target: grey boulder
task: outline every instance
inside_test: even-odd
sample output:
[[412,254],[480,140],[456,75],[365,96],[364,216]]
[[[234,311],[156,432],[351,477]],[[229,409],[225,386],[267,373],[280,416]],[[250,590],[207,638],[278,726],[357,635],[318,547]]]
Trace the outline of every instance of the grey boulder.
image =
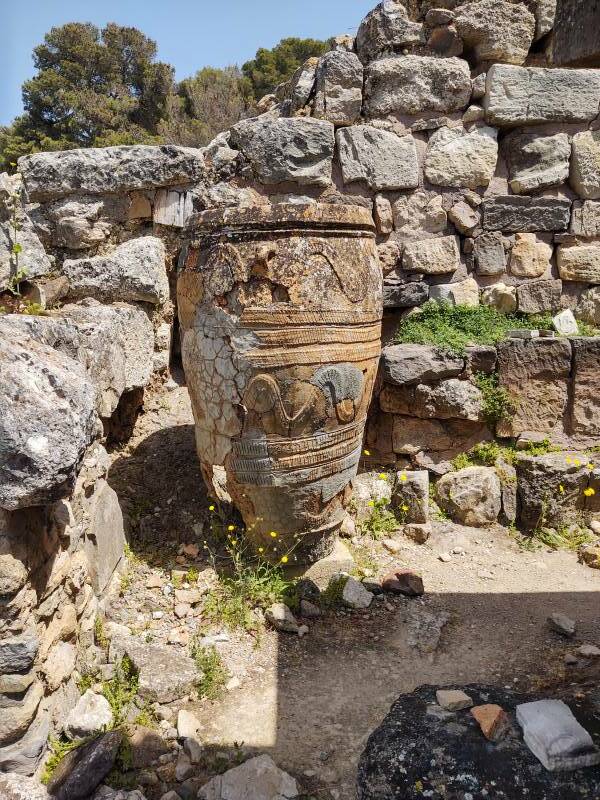
[[72,486],[79,463],[86,449],[96,436],[98,419],[95,408],[95,391],[83,366],[59,352],[30,338],[19,340],[1,338],[0,343],[0,360],[3,364],[0,380],[0,507],[10,510],[54,502],[66,494]]
[[96,788],[113,768],[122,739],[122,731],[110,731],[70,751],[60,762],[53,774],[48,786],[49,793],[56,800],[87,800]]
[[386,381],[399,386],[434,381],[459,375],[464,370],[464,358],[455,354],[439,350],[433,346],[414,344],[389,345],[383,349],[381,362],[383,374]]
[[202,150],[170,145],[156,146],[134,145],[82,149],[40,153],[20,158],[18,164],[30,200],[35,201],[52,199],[75,193],[101,194],[146,189],[197,182],[203,179],[205,172]]
[[243,764],[215,777],[201,788],[198,793],[198,800],[292,800],[299,797],[299,791],[295,780],[288,774],[279,769],[268,755],[261,755],[247,761]]
[[104,696],[95,693],[89,688],[81,697],[76,705],[69,714],[64,726],[64,730],[69,739],[85,738],[99,733],[110,726],[113,719],[113,715],[110,705]]
[[343,178],[346,185],[361,180],[375,191],[416,188],[419,184],[419,167],[415,142],[411,135],[401,137],[391,132],[378,129],[368,125],[341,128],[336,135]]
[[535,16],[523,5],[502,0],[479,0],[461,5],[455,16],[454,23],[459,34],[466,45],[473,50],[477,61],[497,61],[515,64],[522,64],[527,56],[535,35]]
[[166,270],[164,243],[156,237],[148,236],[130,240],[120,245],[111,254],[79,259],[66,260],[63,265],[63,270],[70,283],[69,295],[73,298],[91,297],[106,302],[120,301],[131,302],[137,301],[158,304],[165,303],[169,296],[169,288]]
[[501,510],[501,483],[495,469],[490,467],[468,467],[464,469],[448,473],[440,478],[436,485],[436,495],[439,505],[458,523],[475,527],[486,527],[492,525],[496,521]]
[[345,125],[354,123],[360,116],[362,105],[363,79],[363,67],[358,57],[353,53],[341,50],[328,52],[320,59],[316,73],[316,82],[313,114],[316,118],[327,120],[337,125]]
[[255,119],[243,120],[232,128],[232,144],[240,150],[248,160],[258,180],[264,184],[273,184],[292,182],[302,185],[326,186],[330,183],[335,142],[333,124],[327,121],[308,118],[286,118],[260,117]]
[[356,50],[363,63],[371,61],[385,53],[392,53],[402,48],[424,41],[424,32],[422,23],[411,21],[403,3],[398,0],[385,0],[375,7],[365,18],[360,25],[356,37]]

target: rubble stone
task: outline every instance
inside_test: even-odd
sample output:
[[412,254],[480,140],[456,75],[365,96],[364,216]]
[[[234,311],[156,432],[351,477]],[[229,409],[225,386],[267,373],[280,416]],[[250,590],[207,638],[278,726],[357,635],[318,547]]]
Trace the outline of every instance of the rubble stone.
[[313,115],[318,118],[327,120],[337,125],[351,125],[359,118],[362,106],[363,76],[363,67],[359,59],[354,53],[340,50],[333,50],[326,54],[320,59],[316,72],[316,83]]
[[484,276],[497,275],[504,273],[506,269],[506,257],[503,242],[502,234],[498,231],[483,234],[475,239],[474,248],[474,252],[477,269],[477,273]]
[[573,153],[571,163],[571,170],[570,181],[573,188],[582,198],[594,200],[600,199],[600,130],[576,133],[573,139]]
[[445,113],[462,110],[468,105],[471,93],[470,69],[467,62],[458,58],[438,58],[423,56],[408,55],[380,59],[368,65],[365,75],[365,112],[367,116],[373,118],[394,114],[418,115],[425,113]]
[[494,175],[498,154],[497,131],[490,127],[477,127],[467,133],[464,129],[444,127],[435,132],[431,137],[428,144],[425,161],[425,176],[430,183],[441,186],[475,188],[488,185]]
[[559,308],[561,304],[562,282],[560,280],[548,279],[531,281],[518,286],[517,293],[518,308],[520,312],[530,314],[536,314],[551,311],[555,311]]
[[568,179],[570,166],[571,146],[568,134],[559,133],[551,136],[542,136],[534,134],[527,134],[511,136],[508,149],[510,186],[512,191],[516,194],[524,194],[548,187],[562,184]]
[[569,227],[571,205],[569,200],[506,195],[493,198],[484,201],[484,229],[489,230],[498,230],[508,232],[563,231]]
[[386,53],[394,52],[401,48],[420,43],[423,39],[423,24],[411,21],[404,4],[398,0],[384,0],[367,15],[359,27],[356,38],[356,50],[361,60],[365,64]]
[[398,386],[434,381],[459,375],[464,368],[464,358],[455,354],[439,350],[432,346],[412,344],[399,344],[384,347],[382,357],[382,367],[385,380]]
[[419,167],[414,139],[410,136],[400,137],[393,133],[367,125],[339,129],[336,136],[339,150],[339,155],[344,183],[348,184],[358,181],[364,181],[374,191],[416,188],[419,184]]
[[557,262],[560,276],[563,280],[589,283],[594,284],[600,284],[600,243],[589,243],[573,246],[560,245],[557,251]]
[[446,236],[433,239],[424,239],[420,241],[406,243],[402,260],[403,268],[407,271],[434,275],[455,272],[460,265],[460,254],[456,236]]
[[330,122],[308,118],[260,118],[244,120],[234,126],[232,130],[232,143],[241,150],[248,159],[258,179],[264,184],[276,184],[289,181],[301,185],[325,186],[330,183],[335,142],[334,127]]
[[446,474],[440,478],[436,485],[436,496],[441,507],[457,522],[475,527],[486,527],[496,522],[501,509],[501,484],[496,472],[492,467],[468,467],[467,468]]
[[253,758],[221,775],[215,777],[201,788],[198,793],[199,800],[244,800],[250,797],[254,800],[292,800],[300,796],[296,782],[291,776],[279,769],[268,755],[262,755]]
[[535,35],[535,18],[524,5],[508,2],[504,0],[480,0],[476,2],[469,2],[459,7],[455,15],[454,23],[465,44],[474,50],[477,61],[498,61],[513,64],[522,64],[527,56]]
[[510,273],[518,277],[538,278],[545,274],[549,267],[549,261],[552,255],[552,248],[543,242],[538,241],[534,233],[516,233],[515,242],[511,250],[510,263]]

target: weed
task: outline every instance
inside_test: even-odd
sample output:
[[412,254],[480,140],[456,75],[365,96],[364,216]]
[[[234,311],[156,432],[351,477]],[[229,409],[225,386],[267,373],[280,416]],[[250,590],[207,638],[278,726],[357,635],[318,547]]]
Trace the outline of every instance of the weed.
[[361,535],[367,535],[374,539],[379,539],[389,534],[397,531],[402,523],[394,512],[389,509],[389,501],[382,497],[381,499],[369,501],[370,513],[366,519],[359,523],[359,527]]
[[46,761],[41,778],[41,782],[45,785],[49,783],[55,771],[59,764],[66,755],[74,749],[86,743],[90,739],[68,741],[61,739],[55,738],[51,736],[48,743],[49,744],[50,754]]
[[124,548],[124,554],[127,560],[131,566],[136,566],[141,565],[142,561],[136,553],[130,547],[129,543],[125,543]]
[[577,320],[578,330],[580,336],[587,337],[596,337],[600,335],[600,329],[581,320]]
[[82,695],[95,684],[95,676],[91,673],[83,673],[77,682],[77,686],[80,693]]
[[516,409],[515,405],[510,396],[509,392],[503,387],[499,387],[499,378],[497,373],[488,374],[482,373],[478,373],[474,379],[476,385],[482,393],[482,408],[483,416],[492,429],[499,422],[503,420],[510,420],[514,414]]
[[113,726],[118,727],[124,723],[129,707],[138,692],[138,678],[137,673],[130,659],[125,655],[122,660],[116,665],[113,678],[102,683],[102,693],[108,702],[113,713]]
[[507,332],[512,329],[546,329],[551,326],[551,317],[535,315],[531,316],[520,314],[506,315],[489,306],[470,307],[430,301],[421,306],[421,313],[402,321],[394,339],[398,342],[434,345],[443,351],[463,354],[467,346],[475,344],[494,345],[506,338]]
[[171,576],[171,582],[175,590],[176,589],[180,589],[182,586],[183,582],[182,578],[180,574],[176,572],[173,572]]
[[577,525],[563,525],[557,529],[546,527],[542,527],[535,530],[533,536],[536,540],[553,550],[562,550],[577,551],[581,545],[595,541],[595,537],[590,534],[583,528]]
[[102,616],[97,616],[95,620],[94,627],[94,637],[96,645],[102,649],[106,651],[109,645],[109,641],[106,636],[104,629],[104,622]]
[[220,656],[215,647],[204,647],[199,644],[198,640],[195,640],[191,643],[190,650],[191,655],[195,662],[198,669],[202,676],[197,685],[200,696],[205,697],[210,700],[218,699],[222,694],[225,685],[229,677],[229,673],[223,664]]
[[189,584],[193,584],[197,583],[199,576],[199,572],[195,567],[191,567],[188,571],[186,575],[186,580]]
[[133,574],[128,570],[122,574],[120,578],[120,594],[122,595],[128,590],[131,585],[133,581]]
[[335,608],[342,605],[343,592],[349,576],[343,575],[338,575],[336,580],[331,579],[325,591],[321,595],[321,603],[324,608]]
[[520,451],[520,455],[535,456],[541,456],[553,452],[560,452],[561,448],[551,443],[549,439],[545,439],[537,443],[532,442],[528,443],[524,449]]
[[144,702],[139,714],[134,718],[134,725],[136,725],[148,728],[153,728],[157,727],[158,719],[152,707],[148,702]]
[[437,503],[435,484],[430,484],[429,489],[429,504],[430,514],[433,519],[440,522],[449,521],[450,517],[446,513]]

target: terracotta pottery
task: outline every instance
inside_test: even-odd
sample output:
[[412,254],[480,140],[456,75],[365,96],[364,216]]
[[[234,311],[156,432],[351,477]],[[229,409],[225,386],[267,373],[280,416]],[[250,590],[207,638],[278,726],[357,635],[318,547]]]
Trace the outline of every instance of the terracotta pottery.
[[196,215],[190,222],[191,241],[183,255],[177,288],[183,361],[195,416],[197,445],[205,482],[214,494],[215,476],[224,466],[227,490],[247,524],[246,536],[254,549],[273,562],[307,563],[330,552],[361,456],[363,432],[381,350],[382,280],[371,213],[358,206],[285,204],[213,210]]

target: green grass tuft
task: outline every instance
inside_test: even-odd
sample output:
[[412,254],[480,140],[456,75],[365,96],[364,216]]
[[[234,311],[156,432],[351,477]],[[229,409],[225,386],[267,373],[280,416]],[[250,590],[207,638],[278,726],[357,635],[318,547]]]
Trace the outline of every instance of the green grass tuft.
[[514,329],[552,329],[552,319],[550,315],[503,314],[491,306],[470,307],[430,301],[421,306],[421,313],[412,316],[402,322],[397,331],[395,339],[396,343],[407,343],[424,344],[435,346],[444,351],[464,354],[466,347],[470,345],[495,345],[506,338],[508,331]]
[[225,686],[230,676],[221,659],[221,658],[215,647],[202,647],[197,640],[192,642],[190,649],[191,655],[195,662],[198,669],[202,674],[202,678],[200,678],[197,685],[200,696],[205,697],[210,700],[215,700],[221,697]]

